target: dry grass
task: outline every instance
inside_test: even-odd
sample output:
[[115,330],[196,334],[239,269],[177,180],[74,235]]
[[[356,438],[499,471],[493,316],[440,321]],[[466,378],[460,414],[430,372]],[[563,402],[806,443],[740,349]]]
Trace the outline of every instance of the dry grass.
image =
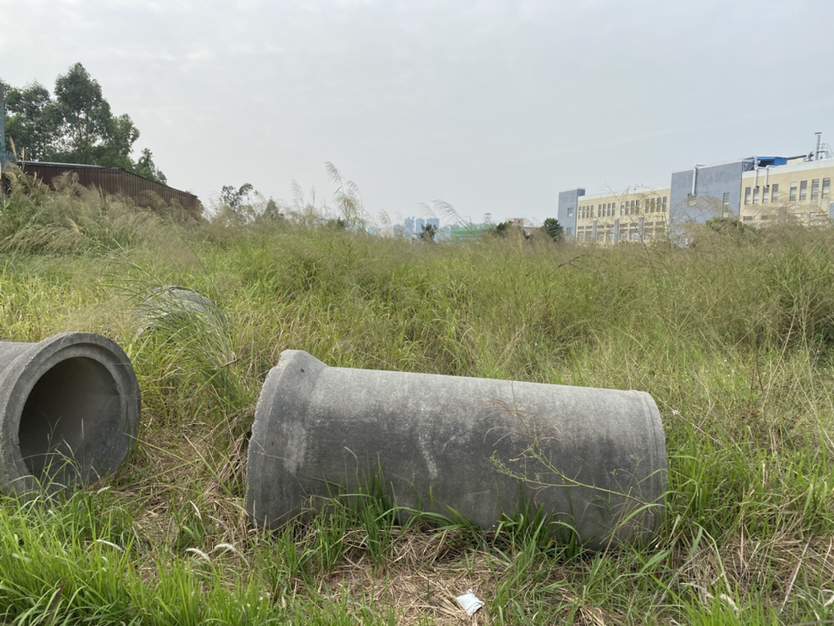
[[[21,224],[3,213],[6,249],[0,261],[0,335],[4,340],[35,341],[65,329],[101,332],[124,346],[135,366],[143,393],[143,422],[137,451],[115,479],[46,506],[3,499],[0,505],[0,621],[22,624],[93,621],[164,624],[234,623],[567,624],[793,624],[834,619],[834,484],[830,464],[834,417],[834,236],[828,231],[776,231],[754,241],[728,241],[708,233],[693,250],[628,246],[608,251],[491,240],[451,246],[404,242],[317,226],[310,211],[299,223],[205,225],[187,231],[157,217],[120,215],[121,208],[73,191],[63,198],[38,200],[41,211],[17,211],[47,221]],[[437,519],[403,525],[376,499],[370,517],[336,503],[271,534],[251,529],[244,507],[246,446],[260,386],[282,349],[304,349],[328,364],[649,391],[661,409],[671,461],[665,525],[651,544],[593,553],[552,543],[520,519],[488,532]],[[136,311],[152,288],[180,284],[214,300],[228,323],[218,331],[189,319],[148,336],[136,333]],[[470,620],[454,600],[470,589],[487,604]],[[32,233],[55,227],[76,243],[50,248]],[[358,195],[343,184],[340,212],[355,219]],[[72,218],[79,232],[60,215],[76,210],[92,221]]]

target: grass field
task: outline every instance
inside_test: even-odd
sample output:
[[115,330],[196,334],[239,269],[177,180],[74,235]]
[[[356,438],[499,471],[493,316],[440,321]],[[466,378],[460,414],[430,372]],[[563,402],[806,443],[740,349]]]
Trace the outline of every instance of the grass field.
[[[412,242],[278,220],[247,226],[226,222],[185,225],[76,188],[52,194],[16,183],[0,202],[0,340],[34,342],[64,330],[95,331],[120,343],[134,363],[143,395],[143,420],[137,450],[114,478],[65,496],[26,502],[0,497],[0,617],[8,624],[142,623],[147,624],[781,624],[834,623],[834,483],[829,456],[834,450],[834,230],[776,227],[755,238],[703,230],[691,249],[626,244],[608,250],[489,238],[462,244]],[[670,471],[665,525],[652,545],[595,552],[552,543],[540,519],[506,520],[496,532],[483,532],[453,521],[417,519],[402,527],[385,498],[369,498],[362,508],[334,500],[324,511],[271,534],[251,529],[245,511],[245,449],[261,384],[283,349],[304,349],[328,365],[483,377],[650,392],[659,406],[667,434]],[[152,288],[170,283],[197,290],[216,302],[228,322],[219,332],[193,321],[137,337],[136,311]],[[471,620],[453,600],[470,589],[487,603]]]

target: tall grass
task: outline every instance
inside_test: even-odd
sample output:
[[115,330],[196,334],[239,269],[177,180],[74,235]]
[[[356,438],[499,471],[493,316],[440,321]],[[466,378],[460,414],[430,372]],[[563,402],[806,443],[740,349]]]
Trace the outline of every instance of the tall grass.
[[[0,503],[0,617],[11,624],[94,621],[134,623],[459,623],[466,620],[453,598],[471,588],[487,604],[471,621],[484,624],[801,623],[834,619],[834,482],[830,462],[834,414],[834,233],[828,229],[771,229],[748,241],[705,230],[691,249],[628,245],[602,249],[489,239],[454,245],[388,239],[285,220],[259,226],[204,224],[185,228],[78,189],[12,191],[3,197],[0,236],[0,338],[32,342],[63,330],[99,331],[123,345],[135,364],[143,394],[143,422],[138,450],[115,478],[72,495],[24,503],[6,497]],[[332,501],[273,534],[251,529],[244,511],[246,447],[260,385],[282,349],[304,349],[329,365],[398,370],[649,391],[661,409],[668,440],[670,483],[665,526],[649,546],[611,548],[599,554],[552,541],[544,520],[530,514],[506,520],[496,531],[479,531],[458,520],[400,516],[382,492],[334,495]],[[179,284],[212,298],[224,315],[221,328],[187,316],[138,335],[140,305],[154,287]]]

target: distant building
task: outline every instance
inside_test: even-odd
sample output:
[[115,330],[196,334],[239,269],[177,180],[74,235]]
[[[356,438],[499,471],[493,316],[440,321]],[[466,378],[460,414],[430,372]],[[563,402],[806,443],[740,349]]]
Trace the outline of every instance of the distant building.
[[830,148],[817,132],[815,148],[807,155],[787,157],[777,156],[756,156],[706,165],[697,165],[690,169],[671,173],[669,186],[632,188],[619,193],[586,194],[583,187],[559,192],[557,217],[570,241],[613,245],[620,242],[647,242],[668,237],[685,244],[688,240],[688,225],[702,224],[711,219],[724,217],[759,227],[774,223],[793,222],[809,226],[828,225],[834,218],[834,204],[831,200],[831,180],[834,176],[834,159]]
[[660,237],[666,237],[668,229],[669,188],[641,188],[626,191],[620,194],[606,193],[585,196],[584,190],[580,189],[560,194],[560,205],[557,215],[558,222],[563,226],[566,237],[579,242],[595,242],[613,245],[624,241],[648,242]]
[[494,228],[494,226],[490,224],[470,224],[468,225],[450,227],[449,234],[451,241],[455,242],[470,241],[478,238],[487,233],[491,232]]
[[440,222],[439,218],[419,218],[410,217],[405,218],[402,226],[398,225],[394,226],[394,233],[402,233],[408,238],[419,238],[425,227],[431,225],[435,227],[436,232],[440,232]]

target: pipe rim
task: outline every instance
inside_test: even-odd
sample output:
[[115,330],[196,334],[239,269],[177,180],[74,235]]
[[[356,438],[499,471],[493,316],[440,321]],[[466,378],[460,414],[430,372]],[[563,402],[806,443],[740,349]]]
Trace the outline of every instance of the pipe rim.
[[[2,459],[0,491],[16,494],[44,491],[54,492],[71,485],[95,481],[105,475],[115,472],[135,447],[140,423],[141,401],[138,381],[130,359],[116,343],[100,335],[81,332],[64,332],[35,343],[14,360],[3,374],[2,381],[9,383],[0,388],[0,423],[4,448]],[[117,429],[117,435],[110,440],[109,454],[103,459],[93,458],[89,467],[73,467],[74,457],[55,471],[49,465],[39,477],[32,473],[21,451],[20,440],[21,423],[32,393],[41,381],[58,367],[70,365],[73,359],[89,359],[98,370],[97,376],[108,376],[118,400],[118,409],[103,417],[109,427]],[[50,443],[44,456],[57,454],[58,445]],[[57,482],[50,473],[63,474],[64,483]]]

